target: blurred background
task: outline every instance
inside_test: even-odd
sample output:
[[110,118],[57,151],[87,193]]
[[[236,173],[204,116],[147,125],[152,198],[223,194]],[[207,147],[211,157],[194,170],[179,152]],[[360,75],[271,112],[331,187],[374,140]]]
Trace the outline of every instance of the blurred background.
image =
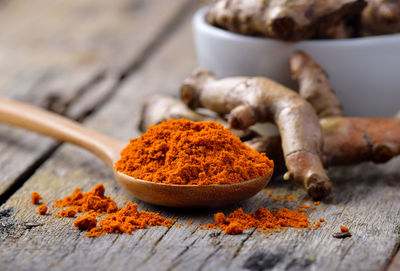
[[[102,84],[96,92],[94,106],[108,95],[115,84],[146,59],[182,22],[189,23],[188,19],[195,10],[206,2],[179,0],[170,1],[144,0],[74,0],[70,1],[52,0],[31,1],[15,0],[1,0],[0,8],[0,95],[35,104],[60,113],[66,113],[70,104],[86,92],[88,88]],[[190,44],[182,44],[182,46],[193,46]]]

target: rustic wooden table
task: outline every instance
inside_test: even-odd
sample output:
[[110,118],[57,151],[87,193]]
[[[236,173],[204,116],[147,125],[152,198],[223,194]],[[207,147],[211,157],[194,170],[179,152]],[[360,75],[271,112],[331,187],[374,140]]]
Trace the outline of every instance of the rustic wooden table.
[[[218,231],[199,230],[197,225],[211,222],[213,213],[217,211],[229,212],[241,206],[246,211],[253,211],[259,207],[295,207],[296,203],[291,201],[274,202],[265,190],[246,202],[225,208],[198,210],[178,210],[154,206],[138,201],[141,209],[157,212],[178,220],[171,228],[160,227],[135,231],[131,234],[113,234],[90,239],[73,227],[71,219],[36,215],[36,206],[30,204],[30,192],[39,191],[48,203],[69,194],[77,187],[86,191],[98,183],[105,184],[107,191],[122,205],[135,199],[124,191],[113,179],[112,173],[99,159],[79,148],[11,127],[0,124],[0,270],[263,270],[400,270],[400,254],[396,255],[400,241],[400,159],[396,159],[385,165],[364,164],[356,167],[334,168],[329,171],[336,189],[333,198],[323,202],[311,216],[325,218],[328,230],[296,231],[292,229],[265,234],[252,230],[236,236],[228,236]],[[201,4],[184,0],[117,0],[75,1],[46,0],[38,1],[0,1],[0,95],[46,108],[82,122],[86,126],[125,141],[141,134],[136,128],[142,99],[157,92],[177,95],[179,84],[196,65],[190,20],[193,13]],[[309,199],[301,189],[280,180],[273,180],[267,189],[274,188],[274,196],[292,194],[301,202]],[[331,236],[341,224],[348,226],[353,234],[351,238],[335,239]],[[31,229],[26,223],[44,223]]]

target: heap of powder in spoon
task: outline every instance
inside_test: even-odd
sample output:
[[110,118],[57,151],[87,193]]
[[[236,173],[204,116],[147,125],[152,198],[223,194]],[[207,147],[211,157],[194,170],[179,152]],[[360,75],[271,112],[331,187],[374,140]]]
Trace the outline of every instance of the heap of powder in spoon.
[[273,161],[244,144],[227,129],[220,124],[213,122],[193,122],[185,119],[175,120],[171,119],[158,125],[150,127],[141,137],[131,140],[128,146],[121,151],[121,159],[114,165],[118,171],[135,178],[160,183],[170,184],[191,185],[229,184],[242,182],[267,175],[273,170]]

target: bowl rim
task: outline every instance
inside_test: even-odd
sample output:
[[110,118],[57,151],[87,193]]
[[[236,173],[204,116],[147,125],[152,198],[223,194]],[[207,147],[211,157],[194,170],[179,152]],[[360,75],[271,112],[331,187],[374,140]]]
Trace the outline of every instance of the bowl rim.
[[205,17],[207,12],[212,6],[206,6],[201,8],[196,11],[193,17],[193,27],[201,29],[206,32],[210,32],[212,35],[217,36],[221,38],[228,39],[232,39],[239,40],[247,42],[271,42],[289,44],[297,44],[304,43],[315,44],[344,45],[365,45],[367,42],[369,45],[379,43],[398,42],[400,39],[400,33],[380,35],[364,37],[359,37],[343,39],[330,39],[308,40],[304,40],[296,42],[285,41],[266,37],[249,36],[237,33],[232,32],[212,25],[206,22]]

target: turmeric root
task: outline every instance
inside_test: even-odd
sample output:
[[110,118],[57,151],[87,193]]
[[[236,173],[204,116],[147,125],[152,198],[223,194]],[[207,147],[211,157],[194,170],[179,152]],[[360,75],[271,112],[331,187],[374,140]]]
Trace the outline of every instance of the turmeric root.
[[[220,123],[225,127],[229,126],[227,122],[223,119],[216,116],[212,116],[198,113],[194,111],[189,108],[181,101],[177,99],[167,96],[163,95],[156,95],[149,98],[143,102],[139,125],[139,130],[143,132],[147,130],[148,127],[152,125],[156,125],[162,122],[166,121],[170,119],[185,119],[197,122],[198,121],[214,121]],[[231,129],[232,133],[243,141],[247,140],[253,137],[257,136],[256,132],[248,129],[242,130]]]
[[326,165],[345,165],[356,164],[365,161],[372,161],[376,163],[383,163],[400,154],[400,120],[396,119],[383,119],[373,118],[369,119],[353,118],[324,118],[320,122],[324,132],[324,160]]
[[329,26],[322,30],[322,32],[316,34],[313,38],[318,39],[343,39],[350,38],[354,36],[354,31],[345,21],[341,21],[335,25]]
[[335,116],[342,116],[343,114],[342,107],[339,101],[329,83],[328,75],[324,69],[320,66],[308,55],[302,51],[298,51],[293,54],[290,61],[292,77],[298,81],[299,85],[299,92],[300,96],[307,100],[314,108],[317,114],[321,118]]
[[364,31],[364,35],[374,35],[389,34],[393,33],[400,32],[400,0],[368,0],[368,5],[365,9],[362,14],[362,24]]
[[269,79],[260,77],[235,77],[217,80],[212,72],[202,69],[198,69],[184,81],[181,90],[182,101],[191,108],[205,107],[219,114],[229,114],[228,120],[231,127],[237,129],[244,129],[258,122],[264,122],[273,121],[278,127],[282,140],[282,146],[289,175],[296,183],[304,187],[313,198],[321,198],[331,193],[332,186],[322,164],[320,155],[322,151],[322,136],[318,118],[312,106],[293,91]]
[[323,132],[324,144],[323,143],[324,165],[343,165],[360,163],[361,162],[371,160],[377,163],[384,162],[399,154],[400,150],[400,132],[399,121],[386,119],[337,118],[342,116],[342,108],[339,101],[329,83],[327,73],[314,61],[309,56],[303,52],[297,52],[292,55],[291,62],[291,69],[293,77],[298,80],[300,87],[299,91],[301,96],[309,101],[321,119],[320,122]]
[[139,126],[138,127],[140,131],[146,131],[148,126],[152,125],[156,125],[160,123],[169,119],[176,119],[183,118],[194,121],[214,121],[215,118],[205,116],[191,110],[184,104],[171,97],[159,95],[157,95],[149,98],[143,102]]
[[[400,119],[385,119],[371,118],[367,119],[339,117],[337,118],[326,118],[320,120],[323,133],[324,142],[323,147],[323,163],[325,167],[341,165],[352,165],[367,161],[371,161],[375,163],[384,163],[396,156],[400,155]],[[283,161],[284,157],[281,149],[279,149],[280,145],[280,140],[279,136],[268,137],[270,138],[257,137],[244,143],[260,152],[264,152],[278,164]]]
[[343,18],[352,14],[359,14],[366,5],[364,0],[271,0],[219,0],[212,8],[207,16],[207,20],[210,24],[224,28],[234,32],[249,35],[261,35],[278,39],[295,41],[309,38],[315,36],[316,33],[321,32],[325,29],[338,24]]

